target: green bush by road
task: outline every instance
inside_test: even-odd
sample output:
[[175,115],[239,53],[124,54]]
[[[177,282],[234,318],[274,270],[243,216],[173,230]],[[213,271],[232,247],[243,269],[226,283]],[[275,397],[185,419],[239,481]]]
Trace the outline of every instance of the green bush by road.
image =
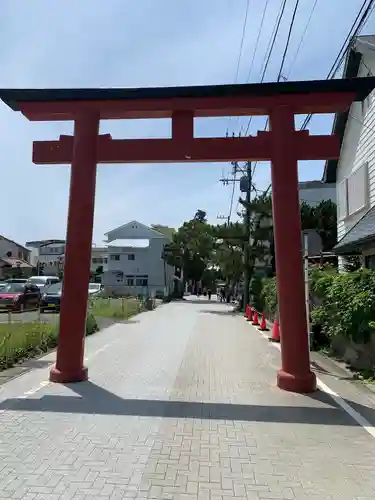
[[[330,345],[333,339],[338,335],[345,337],[351,341],[361,344],[366,344],[375,332],[375,270],[361,269],[350,272],[340,273],[335,269],[328,266],[324,268],[312,268],[309,273],[310,289],[310,299],[314,305],[311,310],[312,327],[317,329],[321,340],[317,339],[317,347]],[[276,277],[263,280],[262,295],[264,302],[264,309],[267,316],[272,319],[276,316],[277,308]]]

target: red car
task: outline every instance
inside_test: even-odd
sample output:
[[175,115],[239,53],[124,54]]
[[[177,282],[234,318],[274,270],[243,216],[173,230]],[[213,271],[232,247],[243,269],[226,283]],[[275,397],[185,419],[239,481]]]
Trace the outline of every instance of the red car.
[[10,282],[0,290],[0,310],[7,310],[23,312],[24,310],[37,309],[39,306],[41,295],[40,290],[37,286],[24,283]]

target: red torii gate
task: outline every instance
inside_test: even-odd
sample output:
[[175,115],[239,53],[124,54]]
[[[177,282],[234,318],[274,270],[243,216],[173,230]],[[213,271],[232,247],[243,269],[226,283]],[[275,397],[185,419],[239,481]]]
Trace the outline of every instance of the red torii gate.
[[[74,120],[74,136],[61,136],[58,141],[38,141],[33,143],[33,162],[39,164],[72,164],[65,258],[64,287],[61,306],[59,340],[56,363],[50,373],[50,381],[65,383],[87,380],[88,372],[84,365],[84,342],[90,268],[97,163],[186,162],[204,162],[262,160],[271,160],[273,211],[279,309],[282,334],[281,341],[282,369],[278,372],[277,385],[283,389],[298,392],[310,392],[316,390],[316,378],[310,367],[307,325],[305,307],[297,160],[337,159],[340,151],[339,139],[333,136],[310,136],[308,131],[295,131],[294,114],[331,113],[347,110],[353,101],[362,101],[375,86],[375,78],[192,87],[129,89],[92,89],[0,90],[0,98],[15,111],[21,111],[30,121],[51,121]],[[257,137],[225,138],[194,138],[194,117],[245,116],[269,115],[270,131],[258,133]],[[172,137],[168,139],[135,139],[113,140],[110,135],[98,135],[100,119],[136,119],[140,118],[170,118],[172,122]]]

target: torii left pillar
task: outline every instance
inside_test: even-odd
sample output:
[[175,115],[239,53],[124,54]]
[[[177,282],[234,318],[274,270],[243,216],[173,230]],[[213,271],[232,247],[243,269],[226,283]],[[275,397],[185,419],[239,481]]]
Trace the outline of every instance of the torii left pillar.
[[[88,286],[90,275],[90,266],[93,226],[96,179],[97,150],[100,115],[96,112],[87,112],[75,117],[73,156],[71,168],[70,194],[67,226],[66,257],[64,269],[64,282],[61,301],[61,308],[59,334],[56,362],[50,373],[50,380],[59,383],[77,382],[87,380],[88,376],[88,371],[84,364],[84,347],[88,298]],[[65,288],[69,293],[64,294]]]

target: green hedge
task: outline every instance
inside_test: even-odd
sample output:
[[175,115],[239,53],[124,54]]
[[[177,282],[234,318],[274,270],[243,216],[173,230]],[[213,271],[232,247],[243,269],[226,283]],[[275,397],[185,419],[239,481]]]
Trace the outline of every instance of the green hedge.
[[331,271],[316,271],[311,284],[312,291],[321,301],[321,305],[311,310],[312,323],[320,325],[324,334],[331,339],[336,335],[340,334],[358,343],[366,343],[370,338],[371,334],[375,332],[375,270],[361,269],[356,271],[342,274]]
[[262,283],[262,295],[264,306],[264,313],[268,319],[273,320],[277,317],[277,298],[276,281],[276,277],[271,278],[265,278]]
[[[327,339],[331,340],[336,335],[340,334],[358,343],[366,343],[375,331],[375,271],[366,269],[345,273],[339,273],[333,267],[326,267],[322,269],[316,268],[310,269],[310,292],[314,303],[318,305],[311,309],[312,325]],[[264,303],[264,312],[269,319],[274,319],[277,314],[276,278],[268,278],[263,280],[262,295]]]

